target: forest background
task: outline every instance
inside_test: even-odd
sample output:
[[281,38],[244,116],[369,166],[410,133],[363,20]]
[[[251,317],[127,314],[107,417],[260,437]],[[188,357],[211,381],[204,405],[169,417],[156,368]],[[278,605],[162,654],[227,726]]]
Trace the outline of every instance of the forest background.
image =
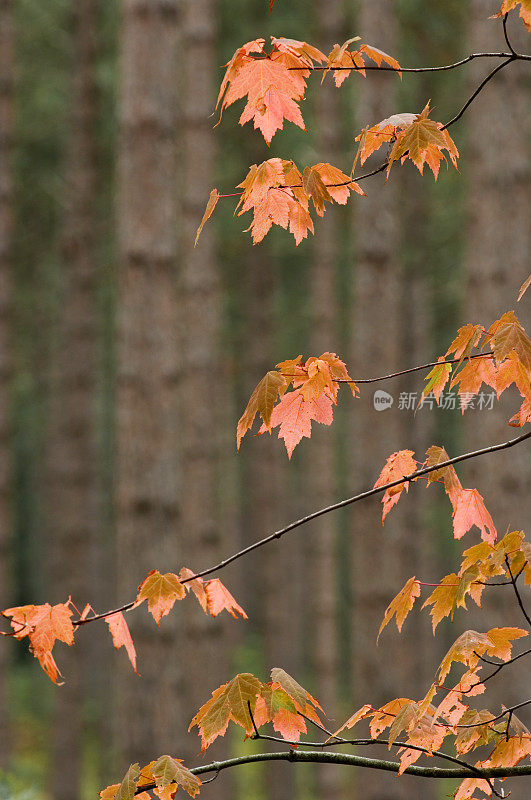
[[[381,0],[277,1],[273,17],[265,0],[14,0],[0,0],[0,597],[3,608],[30,602],[88,601],[99,611],[128,600],[149,569],[172,570],[183,563],[198,570],[311,510],[373,485],[390,451],[442,443],[450,454],[507,439],[505,402],[467,411],[426,405],[413,415],[423,384],[417,373],[368,388],[355,407],[342,400],[333,428],[316,430],[289,460],[276,436],[246,439],[237,456],[234,427],[261,375],[282,359],[337,351],[354,378],[368,378],[428,362],[444,352],[464,322],[488,324],[515,305],[518,288],[528,274],[529,220],[528,99],[524,68],[515,63],[493,80],[451,132],[462,155],[458,172],[442,169],[437,184],[408,165],[370,180],[370,195],[329,211],[313,238],[295,249],[288,233],[276,230],[257,248],[222,201],[194,251],[193,237],[212,185],[229,193],[251,164],[272,156],[296,155],[299,164],[329,161],[349,172],[358,130],[398,111],[419,112],[430,97],[438,120],[451,118],[488,69],[480,62],[443,74],[351,76],[341,88],[311,80],[305,114],[310,134],[287,125],[269,148],[249,130],[237,128],[238,110],[229,109],[218,127],[212,114],[223,65],[242,42],[269,34],[304,39],[326,51],[356,34],[411,67],[450,63],[474,51],[505,49],[500,25],[486,19],[500,7],[490,0]],[[250,616],[247,622],[175,612],[157,627],[140,613],[130,623],[138,654],[138,677],[103,629],[80,636],[80,646],[57,654],[66,685],[53,687],[24,648],[1,641],[0,729],[1,797],[85,799],[123,773],[129,762],[171,753],[194,763],[200,744],[185,731],[195,710],[237,670],[264,676],[281,665],[312,691],[338,723],[368,697],[375,705],[395,696],[418,696],[429,682],[444,650],[455,638],[459,617],[434,644],[428,619],[410,620],[402,637],[386,631],[377,649],[374,638],[386,606],[412,572],[429,580],[452,567],[451,521],[444,501],[417,493],[381,527],[378,501],[331,515],[228,568],[223,580]],[[411,796],[411,779],[375,773],[358,776],[327,766],[297,768],[284,764],[252,767],[219,778],[212,790],[218,799],[289,800],[352,798],[400,800]],[[473,461],[463,472],[465,482],[479,488],[499,530],[523,527],[531,464],[525,450],[495,455],[495,466]],[[214,746],[213,758],[254,748],[236,736]],[[383,412],[374,408],[372,388],[385,389],[395,402]],[[525,31],[516,19],[508,19],[512,39],[525,50]],[[452,787],[422,786],[424,799],[446,796]],[[517,311],[525,328],[531,324],[527,294]],[[528,798],[530,778],[515,786]],[[503,620],[503,602],[489,612]]]

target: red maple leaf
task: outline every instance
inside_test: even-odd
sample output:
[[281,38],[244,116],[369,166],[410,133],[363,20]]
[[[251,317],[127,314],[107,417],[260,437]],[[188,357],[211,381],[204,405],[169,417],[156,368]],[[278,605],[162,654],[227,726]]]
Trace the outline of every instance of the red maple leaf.
[[[279,426],[278,438],[283,438],[290,459],[294,449],[303,437],[311,437],[311,420],[330,426],[333,420],[332,407],[332,399],[323,393],[317,399],[305,400],[301,390],[296,390],[284,396],[273,410],[270,422],[271,429]],[[264,433],[267,429],[263,424],[258,433]]]
[[497,537],[497,532],[491,517],[485,506],[483,498],[476,489],[461,489],[456,501],[453,517],[454,538],[459,539],[474,525],[480,529],[482,539],[493,545]]

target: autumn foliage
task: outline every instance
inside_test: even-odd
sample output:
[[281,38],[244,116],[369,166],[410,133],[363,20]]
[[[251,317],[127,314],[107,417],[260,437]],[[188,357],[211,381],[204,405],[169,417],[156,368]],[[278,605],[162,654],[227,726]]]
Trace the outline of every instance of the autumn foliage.
[[[419,460],[409,448],[390,454],[369,494],[382,494],[382,523],[412,484],[440,484],[450,502],[455,540],[471,533],[480,540],[468,543],[457,569],[432,585],[411,576],[384,611],[378,637],[393,619],[401,632],[408,615],[430,585],[422,606],[430,614],[434,635],[440,622],[473,603],[479,607],[491,583],[511,585],[528,627],[494,627],[482,632],[467,629],[459,635],[442,660],[427,691],[417,698],[396,697],[377,709],[368,701],[335,731],[328,730],[325,712],[314,697],[282,669],[274,666],[267,681],[243,672],[215,689],[189,724],[198,731],[203,752],[234,723],[247,737],[260,738],[260,729],[269,724],[289,748],[298,748],[310,722],[327,736],[321,744],[345,742],[345,732],[365,723],[370,737],[397,749],[397,770],[400,775],[423,756],[445,758],[468,770],[454,798],[460,800],[489,796],[496,790],[489,770],[500,767],[508,770],[531,756],[531,734],[510,708],[497,714],[470,706],[469,701],[485,693],[489,679],[526,652],[517,649],[531,627],[516,581],[531,588],[531,544],[520,529],[500,537],[479,490],[463,487],[453,463],[475,454],[451,459],[443,446],[433,444]],[[322,218],[328,203],[346,204],[352,194],[365,195],[354,172],[373,154],[381,150],[385,162],[375,171],[390,174],[392,167],[410,159],[422,174],[426,165],[437,179],[442,160],[457,166],[458,152],[445,124],[431,118],[429,101],[420,112],[400,112],[380,121],[372,121],[356,135],[357,149],[350,174],[326,162],[298,167],[292,159],[274,157],[251,166],[238,187],[237,216],[251,214],[249,228],[254,245],[262,241],[274,224],[292,233],[297,245],[314,230],[314,215]],[[239,47],[227,64],[217,102],[220,118],[227,107],[242,100],[241,125],[251,121],[268,145],[286,121],[305,131],[301,107],[311,73],[316,70],[340,88],[353,71],[366,78],[368,66],[403,75],[399,61],[356,37],[332,46],[328,56],[304,41],[273,37],[268,45],[261,37]],[[143,606],[157,624],[191,593],[206,614],[215,617],[225,609],[233,618],[247,618],[244,610],[218,578],[203,578],[242,553],[200,573],[183,566],[178,574],[152,570],[141,583],[133,600],[118,609],[98,614],[89,604],[80,612],[69,597],[64,603],[19,606],[2,611],[12,630],[2,632],[26,643],[50,679],[58,684],[61,673],[54,657],[57,642],[72,647],[78,627],[104,618],[116,648],[124,648],[135,672],[138,660],[125,615]],[[417,369],[428,369],[420,406],[430,398],[439,404],[444,388],[454,389],[463,413],[486,386],[499,398],[511,385],[521,400],[507,423],[520,429],[531,422],[531,341],[514,311],[507,311],[487,329],[479,324],[465,323],[439,360]],[[360,379],[350,377],[346,364],[333,352],[305,358],[301,355],[278,363],[258,382],[236,427],[237,449],[258,418],[257,436],[277,430],[290,458],[301,439],[311,437],[312,422],[330,426],[341,386],[345,385],[355,402],[360,396]],[[100,792],[102,800],[158,797],[170,800],[181,787],[193,798],[201,791],[201,780],[178,759],[164,755],[142,767],[133,763],[122,780]],[[498,16],[517,8],[525,25],[531,29],[531,11],[528,0],[504,0]],[[197,237],[223,195],[213,189]],[[462,758],[485,745],[489,754],[472,764]],[[440,750],[450,740],[454,746],[455,758]],[[502,447],[522,442],[529,434],[523,434]],[[520,301],[531,281],[531,275],[520,289]]]

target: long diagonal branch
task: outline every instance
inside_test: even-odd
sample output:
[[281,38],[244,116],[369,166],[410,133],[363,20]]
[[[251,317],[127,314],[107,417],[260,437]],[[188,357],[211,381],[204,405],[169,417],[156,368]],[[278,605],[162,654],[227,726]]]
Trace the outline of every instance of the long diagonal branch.
[[[304,516],[282,528],[244,548],[216,564],[180,581],[186,583],[196,578],[206,576],[221,570],[233,562],[266,545],[281,538],[288,533],[320,517],[332,512],[351,505],[373,496],[383,493],[387,490],[403,483],[407,483],[432,472],[473,458],[507,449],[516,446],[531,437],[531,431],[506,442],[493,445],[463,454],[432,466],[420,468],[411,474],[337,502]],[[73,621],[73,625],[77,627],[102,619],[106,619],[114,614],[131,610],[136,604],[136,599],[104,613]]]
[[[255,550],[318,518],[333,511],[346,507],[378,494],[403,483],[407,483],[432,472],[467,460],[513,447],[526,440],[531,438],[531,431],[506,442],[493,445],[463,454],[432,466],[420,468],[411,474],[337,502],[304,516],[258,541],[246,547],[215,565],[198,573],[192,577],[203,577],[224,568],[229,564]],[[182,581],[186,582],[194,578],[190,577]]]

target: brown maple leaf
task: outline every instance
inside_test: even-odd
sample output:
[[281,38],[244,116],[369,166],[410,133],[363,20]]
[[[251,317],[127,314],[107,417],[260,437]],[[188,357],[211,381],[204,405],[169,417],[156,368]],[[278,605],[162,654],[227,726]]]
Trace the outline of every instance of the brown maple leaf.
[[157,570],[152,570],[146,577],[140,586],[138,587],[136,605],[140,605],[143,601],[147,600],[149,610],[158,626],[162,617],[167,615],[172,608],[176,600],[180,600],[185,597],[186,591],[176,574],[171,573],[167,573],[163,575]]
[[387,170],[387,177],[393,164],[397,160],[402,162],[407,158],[411,159],[422,175],[424,164],[428,165],[437,179],[441,160],[445,157],[442,151],[446,150],[453,164],[457,169],[457,159],[459,155],[455,144],[441,123],[429,118],[429,101],[422,112],[418,114],[412,123],[397,133],[395,142],[389,156]]

